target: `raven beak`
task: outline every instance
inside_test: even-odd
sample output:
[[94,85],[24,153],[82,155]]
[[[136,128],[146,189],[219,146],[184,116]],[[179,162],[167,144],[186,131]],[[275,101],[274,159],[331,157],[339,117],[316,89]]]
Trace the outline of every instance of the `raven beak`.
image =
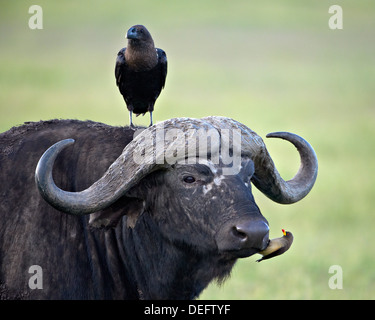
[[137,31],[135,27],[133,27],[129,29],[126,36],[127,39],[138,39],[138,35]]

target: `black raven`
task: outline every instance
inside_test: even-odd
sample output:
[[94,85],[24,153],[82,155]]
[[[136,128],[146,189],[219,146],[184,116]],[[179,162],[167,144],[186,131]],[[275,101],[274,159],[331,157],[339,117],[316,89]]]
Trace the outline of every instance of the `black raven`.
[[161,49],[155,48],[153,39],[148,30],[142,25],[135,25],[130,28],[127,33],[128,45],[126,48],[122,48],[118,53],[116,62],[115,71],[116,83],[126,103],[127,107],[130,112],[130,126],[134,127],[132,120],[132,115],[133,111],[137,116],[150,111],[150,126],[153,124],[152,117],[155,102],[164,86],[167,73],[167,60],[166,53]]

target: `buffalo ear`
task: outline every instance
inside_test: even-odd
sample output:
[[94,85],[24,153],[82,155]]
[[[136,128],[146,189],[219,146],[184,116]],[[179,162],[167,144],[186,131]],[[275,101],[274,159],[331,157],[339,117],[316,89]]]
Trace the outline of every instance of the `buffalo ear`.
[[143,212],[144,208],[144,203],[142,200],[134,198],[123,197],[107,208],[107,209],[94,213],[90,214],[89,225],[92,228],[98,229],[105,228],[112,228],[116,227],[122,216],[127,215],[127,227],[134,228],[138,218]]
[[160,177],[160,175],[156,172],[149,174],[147,179],[143,179],[137,184],[126,192],[125,195],[107,208],[98,212],[90,214],[89,226],[93,228],[115,228],[122,216],[126,215],[127,219],[127,227],[134,228],[138,218],[144,211],[147,199],[152,193],[151,191],[155,185],[162,185],[158,179],[156,182],[155,177]]
[[126,217],[127,215],[127,227],[134,228],[136,223],[139,216],[143,213],[145,205],[145,202],[139,199],[133,198],[132,197],[132,201],[129,202],[129,206],[128,207]]

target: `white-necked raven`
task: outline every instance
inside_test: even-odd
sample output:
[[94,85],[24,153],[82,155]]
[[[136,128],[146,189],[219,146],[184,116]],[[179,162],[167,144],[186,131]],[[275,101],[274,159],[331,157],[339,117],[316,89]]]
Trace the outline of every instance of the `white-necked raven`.
[[142,25],[134,25],[127,31],[128,46],[120,50],[117,56],[115,71],[116,83],[125,101],[130,114],[130,126],[134,127],[132,120],[132,113],[139,115],[150,111],[150,126],[153,124],[152,117],[155,102],[165,84],[167,72],[167,60],[166,53],[161,49],[155,48],[153,39],[148,30]]

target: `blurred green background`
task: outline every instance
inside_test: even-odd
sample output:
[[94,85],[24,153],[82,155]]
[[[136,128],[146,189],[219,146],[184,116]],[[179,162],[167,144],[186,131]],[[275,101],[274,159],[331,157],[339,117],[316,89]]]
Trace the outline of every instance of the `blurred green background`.
[[[263,215],[269,220],[271,238],[281,236],[281,227],[292,231],[296,239],[292,247],[285,255],[257,264],[255,256],[238,261],[229,279],[222,286],[212,283],[201,295],[201,299],[375,299],[375,261],[374,257],[375,189],[374,185],[375,157],[375,6],[374,0],[340,1],[315,1],[299,0],[277,1],[200,0],[180,1],[167,0],[53,1],[7,1],[1,0],[0,7],[0,133],[24,122],[61,118],[88,119],[114,125],[128,125],[128,112],[115,84],[114,65],[118,50],[126,45],[125,32],[133,24],[144,24],[150,30],[156,45],[167,52],[169,67],[166,86],[155,105],[154,122],[174,117],[202,117],[212,115],[231,117],[245,124],[263,137],[269,132],[283,130],[297,133],[309,141],[317,152],[320,167],[317,182],[311,193],[299,203],[285,206],[274,203],[254,189],[254,195]],[[298,171],[299,155],[290,144],[277,139],[265,140],[266,144],[282,176],[288,180]],[[328,8],[334,4],[342,5],[344,30],[330,30]],[[28,8],[35,3],[43,8],[43,30],[30,30]],[[330,265],[340,265],[343,271],[343,290],[333,290],[328,287]],[[149,125],[147,116],[134,118],[137,125]]]

